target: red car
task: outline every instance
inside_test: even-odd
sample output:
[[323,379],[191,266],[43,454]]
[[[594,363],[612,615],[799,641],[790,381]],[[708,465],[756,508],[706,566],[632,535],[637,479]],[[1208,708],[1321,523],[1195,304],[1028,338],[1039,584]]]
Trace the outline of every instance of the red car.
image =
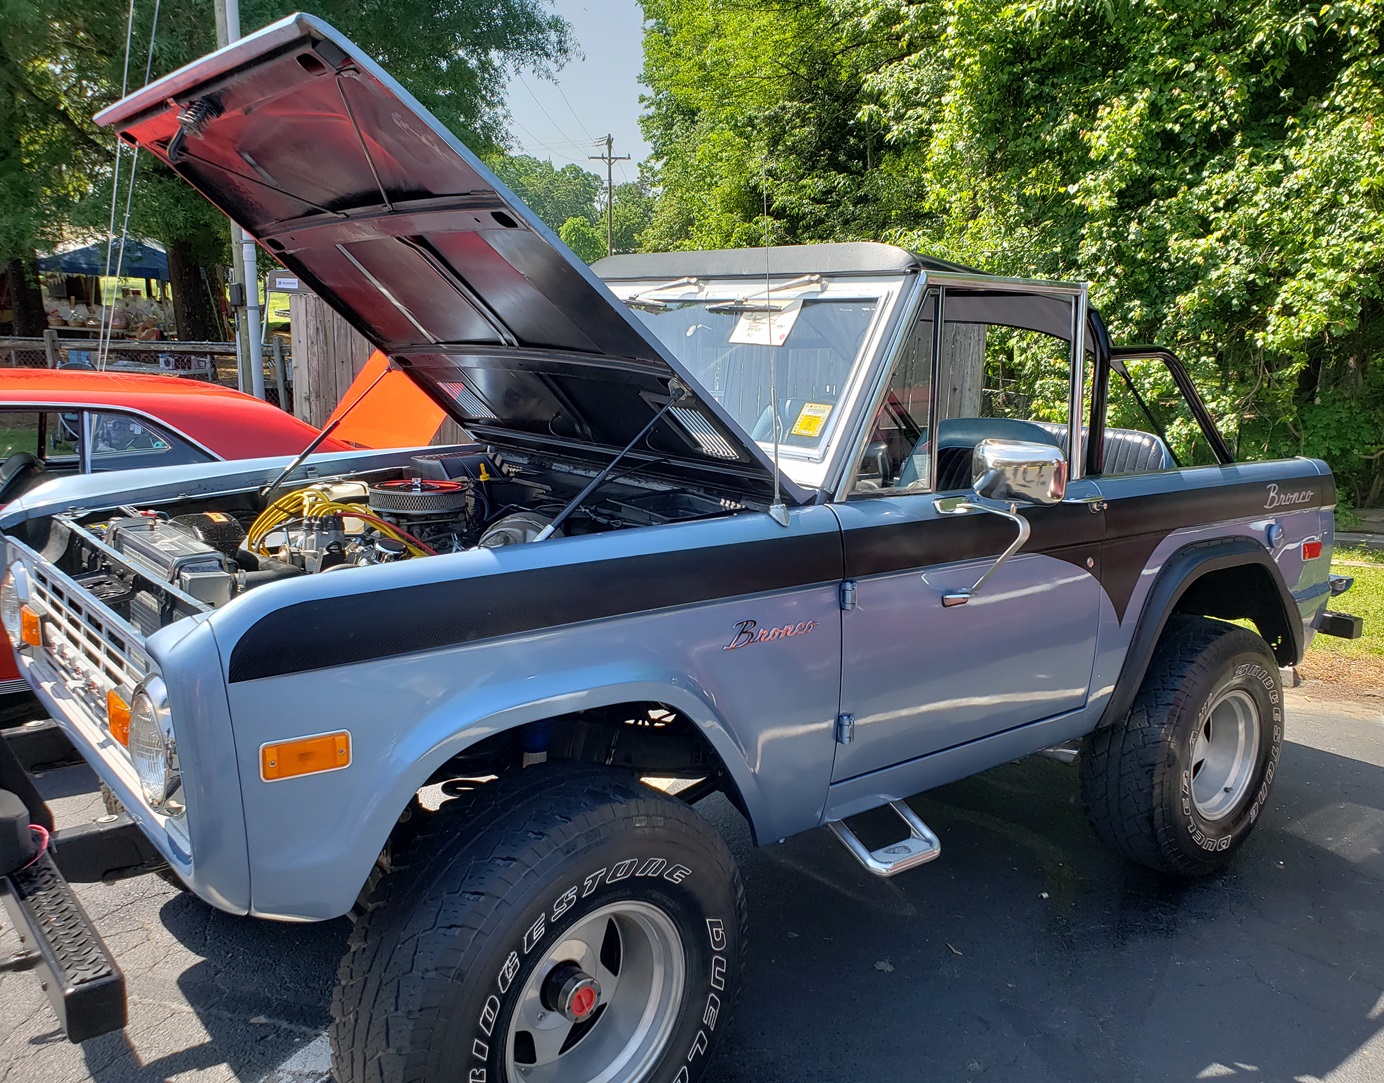
[[[47,480],[71,474],[269,456],[288,456],[300,453],[319,432],[314,427],[259,399],[215,385],[173,377],[125,373],[35,369],[0,369],[0,506]],[[426,443],[437,426],[440,412],[432,403],[403,402],[377,379],[368,403],[355,405],[348,420],[319,446],[321,451],[339,451],[361,446],[406,446]],[[26,716],[32,705],[27,686],[20,677],[8,642],[0,645],[0,724]],[[364,381],[383,369],[384,359],[378,356],[361,376]],[[359,380],[342,402],[354,405]]]

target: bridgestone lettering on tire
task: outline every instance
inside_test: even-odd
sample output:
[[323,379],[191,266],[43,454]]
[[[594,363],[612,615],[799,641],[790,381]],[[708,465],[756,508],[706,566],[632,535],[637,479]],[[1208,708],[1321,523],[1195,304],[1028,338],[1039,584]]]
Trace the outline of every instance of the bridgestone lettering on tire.
[[1087,736],[1080,756],[1082,796],[1093,828],[1114,849],[1156,870],[1183,876],[1203,876],[1224,866],[1241,845],[1264,812],[1279,760],[1283,737],[1283,704],[1277,663],[1264,641],[1250,630],[1199,617],[1177,617],[1169,622],[1126,720]]
[[744,895],[734,862],[720,837],[693,810],[623,774],[598,767],[548,764],[497,781],[429,816],[367,897],[341,968],[330,1030],[337,1083],[566,1083],[598,1078],[613,1083],[688,1083],[701,1077],[735,1000],[744,942]]

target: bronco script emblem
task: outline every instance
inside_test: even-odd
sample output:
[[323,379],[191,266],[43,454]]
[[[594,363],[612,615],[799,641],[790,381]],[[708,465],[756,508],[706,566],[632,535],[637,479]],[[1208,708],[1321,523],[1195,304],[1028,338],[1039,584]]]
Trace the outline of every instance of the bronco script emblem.
[[1265,509],[1271,509],[1282,506],[1288,506],[1308,504],[1316,497],[1314,491],[1309,489],[1283,492],[1276,483],[1269,483],[1267,487]]
[[816,627],[815,621],[809,620],[777,627],[759,628],[755,620],[743,620],[735,625],[736,632],[731,641],[724,646],[722,650],[735,650],[754,643],[768,642],[784,638],[808,633]]

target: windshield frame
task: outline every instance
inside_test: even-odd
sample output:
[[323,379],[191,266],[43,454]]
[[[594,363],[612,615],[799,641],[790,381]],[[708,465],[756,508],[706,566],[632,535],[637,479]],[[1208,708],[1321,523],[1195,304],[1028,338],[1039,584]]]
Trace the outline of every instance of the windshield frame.
[[[924,275],[823,274],[814,282],[805,282],[799,274],[776,274],[768,277],[769,299],[776,306],[795,301],[873,302],[876,306],[816,447],[803,447],[779,443],[778,455],[783,473],[797,484],[817,490],[827,486],[842,451],[852,443],[857,406],[880,366],[887,363],[902,311]],[[766,298],[764,277],[735,276],[676,282],[651,278],[614,280],[606,283],[621,303],[653,305],[711,305],[737,302],[762,303]],[[753,442],[772,457],[774,453],[773,439],[754,441],[737,420],[747,443]],[[698,381],[698,392],[713,400],[712,392]],[[651,336],[658,337],[654,325],[643,320]],[[664,348],[677,357],[675,348],[664,342]]]

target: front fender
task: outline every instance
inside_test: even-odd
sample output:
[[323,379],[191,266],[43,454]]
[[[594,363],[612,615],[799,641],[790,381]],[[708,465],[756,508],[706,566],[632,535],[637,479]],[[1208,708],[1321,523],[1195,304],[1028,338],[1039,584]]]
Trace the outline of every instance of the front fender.
[[[353,769],[267,784],[257,777],[260,734],[247,740],[237,731],[243,788],[254,811],[249,817],[252,914],[295,921],[332,918],[350,910],[403,810],[429,777],[452,757],[490,736],[545,718],[625,702],[664,702],[698,725],[738,789],[752,818],[765,804],[758,778],[750,768],[748,752],[712,704],[712,697],[692,679],[636,659],[536,675],[520,673],[452,691],[430,703],[426,711],[399,727],[383,719],[377,728],[351,720]],[[357,719],[383,710],[390,677],[381,672],[368,688],[363,681],[356,687]],[[335,728],[325,720],[301,725],[303,732]],[[341,671],[342,682],[355,683],[361,674]],[[266,686],[283,683],[274,680],[255,683]]]

